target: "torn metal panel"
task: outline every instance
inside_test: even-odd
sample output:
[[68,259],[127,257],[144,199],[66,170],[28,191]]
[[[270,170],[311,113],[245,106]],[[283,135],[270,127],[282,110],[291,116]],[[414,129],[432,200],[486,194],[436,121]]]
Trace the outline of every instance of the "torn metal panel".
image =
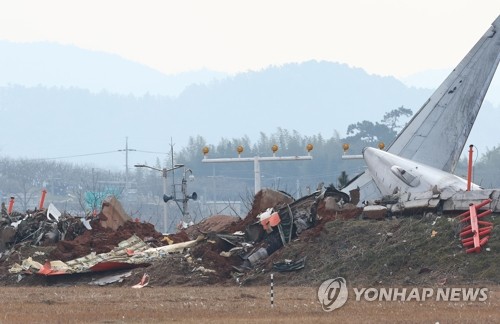
[[60,211],[51,203],[50,203],[47,210],[47,219],[51,220],[55,220],[57,222],[59,221],[59,217],[62,215]]
[[[27,264],[28,269],[21,268],[25,270],[31,270],[41,275],[51,276],[56,275],[110,270],[117,269],[130,268],[142,265],[147,265],[150,260],[146,257],[129,257],[127,251],[131,249],[135,251],[143,251],[149,249],[149,246],[137,236],[134,235],[128,239],[119,243],[118,247],[107,253],[98,254],[92,253],[83,257],[65,262],[59,260],[51,261],[47,261],[42,267],[38,264],[32,263]],[[19,273],[19,267],[17,266],[8,270],[14,273]]]
[[90,220],[86,219],[88,218],[83,217],[80,219],[82,223],[87,230],[92,230],[91,223],[90,225]]
[[101,220],[101,225],[106,228],[110,228],[116,231],[118,228],[128,221],[132,221],[132,219],[124,210],[122,206],[118,200],[114,196],[110,196],[104,201],[102,205],[102,210],[101,212],[106,218]]
[[492,203],[490,205],[490,209],[491,209],[495,212],[500,212],[500,190],[494,190],[489,198],[492,199]]
[[264,259],[268,257],[268,253],[266,249],[264,248],[259,248],[259,249],[249,256],[248,255],[248,260],[252,266],[255,266],[259,261]]
[[435,192],[435,191],[430,190],[428,191],[416,193],[407,193],[407,199],[402,199],[402,201],[417,200],[425,200],[436,199],[440,198],[440,194]]
[[234,246],[238,246],[245,242],[246,240],[244,236],[231,234],[217,234],[217,237]]
[[[137,267],[137,263],[132,263],[121,261],[102,261],[93,266],[89,268],[89,272],[102,272],[112,270],[129,269]],[[141,265],[147,265],[148,263],[144,262],[146,263],[141,263]]]
[[384,219],[387,215],[388,208],[385,206],[375,205],[371,205],[369,206],[365,206],[363,209],[363,214],[362,212],[363,217],[371,219]]
[[336,190],[336,189],[330,186],[321,191],[317,191],[307,196],[301,198],[278,209],[278,213],[280,218],[281,228],[277,225],[278,230],[281,231],[280,235],[284,242],[290,242],[295,235],[299,234],[304,230],[311,227],[316,223],[317,217],[317,208],[318,202],[326,197],[331,197],[338,202],[341,201],[349,201],[349,196]]
[[464,191],[458,192],[448,199],[444,201],[443,206],[443,211],[469,210],[469,204],[478,204],[487,199],[492,199],[492,202],[487,206],[483,207],[484,210],[491,209],[495,212],[500,212],[500,190],[492,189],[482,189],[484,190]]
[[37,274],[46,275],[61,275],[65,274],[72,273],[71,269],[63,262],[61,261],[46,261],[44,265],[40,268]]
[[136,257],[155,258],[159,257],[163,254],[181,252],[188,248],[193,247],[201,241],[205,240],[205,236],[201,235],[194,240],[173,244],[159,247],[155,248],[150,248],[146,250],[138,252],[135,250],[131,257]]
[[21,265],[17,264],[19,263],[14,263],[14,265],[9,269],[9,273],[13,273],[30,272],[33,270],[37,271],[42,268],[43,265],[38,262],[34,261],[31,257],[26,258],[28,259],[23,260]]
[[441,201],[440,199],[424,199],[420,200],[412,200],[398,203],[391,206],[391,212],[393,213],[412,212],[422,210],[426,210],[430,209],[435,210],[437,209]]
[[109,275],[96,279],[89,283],[89,285],[93,285],[104,286],[108,284],[119,282],[121,282],[126,278],[131,276],[133,272],[129,271],[124,271],[126,272],[121,272],[117,274]]

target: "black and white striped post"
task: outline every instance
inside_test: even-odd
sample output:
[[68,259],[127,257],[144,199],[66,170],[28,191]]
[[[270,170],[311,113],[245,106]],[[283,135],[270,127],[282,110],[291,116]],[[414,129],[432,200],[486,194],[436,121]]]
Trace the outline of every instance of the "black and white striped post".
[[271,292],[270,290],[270,296],[271,308],[275,307],[274,306],[274,286],[273,277],[273,273],[271,273],[270,276],[271,280],[270,285]]

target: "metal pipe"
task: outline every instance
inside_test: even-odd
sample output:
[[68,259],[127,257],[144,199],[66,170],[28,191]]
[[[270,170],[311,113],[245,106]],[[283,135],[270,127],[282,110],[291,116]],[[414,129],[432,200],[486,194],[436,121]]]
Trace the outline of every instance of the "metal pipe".
[[363,155],[342,155],[341,159],[342,158],[344,160],[359,159],[363,159]]

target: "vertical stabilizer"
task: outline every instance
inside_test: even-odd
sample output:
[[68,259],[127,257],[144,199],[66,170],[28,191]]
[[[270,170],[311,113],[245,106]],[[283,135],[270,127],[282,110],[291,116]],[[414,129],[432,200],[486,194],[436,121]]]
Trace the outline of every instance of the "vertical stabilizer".
[[[488,30],[481,38],[452,72],[425,103],[387,149],[392,154],[448,172],[453,172],[459,160],[461,154],[500,60],[500,15]],[[347,193],[353,189],[360,188],[360,201],[380,198],[382,194],[368,170],[363,174],[357,177],[342,190]]]
[[470,51],[421,108],[388,148],[388,152],[449,172],[453,172],[461,154],[499,62],[500,58],[500,15],[493,23],[491,27],[480,39]]

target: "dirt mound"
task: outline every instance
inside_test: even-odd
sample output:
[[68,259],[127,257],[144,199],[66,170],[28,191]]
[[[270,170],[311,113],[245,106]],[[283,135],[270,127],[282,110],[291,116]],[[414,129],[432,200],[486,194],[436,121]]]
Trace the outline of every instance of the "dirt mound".
[[254,217],[263,212],[268,208],[273,207],[277,205],[288,204],[293,202],[294,200],[291,196],[283,192],[273,190],[269,189],[263,189],[256,194],[253,202],[251,211],[249,212],[248,216],[252,216]]
[[478,254],[467,254],[459,239],[460,226],[455,219],[428,213],[426,217],[418,216],[379,221],[373,220],[337,220],[326,222],[321,231],[317,233],[317,227],[307,230],[295,241],[271,255],[262,265],[247,275],[248,284],[263,284],[269,280],[267,272],[272,271],[272,263],[287,259],[295,260],[306,256],[306,264],[303,270],[286,273],[275,273],[275,282],[290,285],[303,285],[318,284],[327,279],[344,276],[352,285],[392,285],[396,286],[413,285],[425,285],[429,286],[444,285],[479,284],[500,284],[500,278],[500,217],[493,218],[494,227],[487,248]]
[[149,267],[145,268],[139,268],[132,270],[132,275],[126,284],[139,282],[143,274],[146,273],[150,276],[150,285],[159,286],[171,285],[196,286],[233,284],[231,273],[233,270],[232,265],[238,265],[242,262],[236,258],[226,258],[220,255],[220,251],[216,244],[211,242],[205,242],[196,246],[188,253],[179,253],[171,254],[163,258],[153,261]]
[[120,242],[129,238],[135,234],[143,240],[149,242],[154,245],[159,246],[164,245],[161,241],[163,235],[155,230],[154,226],[150,223],[146,223],[127,221],[115,231],[109,228],[103,228],[98,221],[91,222],[92,230],[88,230],[83,233],[72,240],[64,240],[57,243],[54,250],[49,254],[49,259],[56,260],[66,261],[81,257],[93,252],[97,254],[109,252],[119,244]]
[[238,231],[245,231],[246,228],[257,221],[257,216],[269,208],[283,205],[292,203],[294,200],[293,198],[285,193],[268,189],[263,189],[256,194],[251,209],[247,215],[242,221],[231,224],[226,231],[230,233]]
[[355,208],[357,207],[342,209],[344,210],[330,211],[325,210],[323,204],[318,205],[318,220],[315,226],[305,231],[301,234],[300,239],[307,241],[311,238],[316,238],[323,230],[326,223],[336,220],[346,220],[359,218],[363,211],[363,208]]

